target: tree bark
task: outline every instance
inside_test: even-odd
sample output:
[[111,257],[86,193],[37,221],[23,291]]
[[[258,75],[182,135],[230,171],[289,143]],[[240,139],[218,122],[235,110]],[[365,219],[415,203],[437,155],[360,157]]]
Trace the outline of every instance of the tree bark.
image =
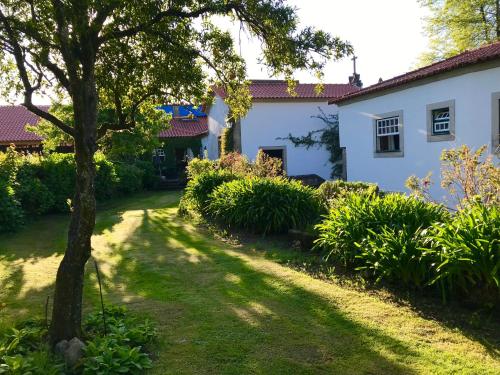
[[95,175],[94,154],[96,150],[97,108],[97,92],[93,74],[88,74],[75,84],[72,93],[74,116],[74,135],[76,172],[76,183],[74,197],[72,203],[72,213],[68,233],[68,240],[66,250],[57,272],[54,296],[52,318],[50,330],[50,341],[53,346],[61,340],[81,337],[82,302],[85,265],[91,254],[91,238],[95,223],[95,193],[94,183]]

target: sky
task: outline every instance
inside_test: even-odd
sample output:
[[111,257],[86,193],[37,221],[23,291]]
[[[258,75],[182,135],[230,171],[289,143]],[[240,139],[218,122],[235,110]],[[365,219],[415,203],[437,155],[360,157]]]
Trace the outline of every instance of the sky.
[[[357,71],[360,75],[365,87],[378,82],[379,78],[386,79],[406,72],[412,69],[421,53],[427,49],[427,39],[423,33],[425,11],[419,5],[415,0],[290,0],[287,2],[298,8],[298,13],[302,26],[314,26],[350,42],[353,46],[357,57]],[[249,78],[269,78],[266,68],[258,64],[259,48],[258,42],[249,42],[248,37],[242,32],[241,37],[242,43],[241,47],[242,55],[247,62],[247,69]],[[353,62],[348,58],[341,61],[330,62],[325,69],[324,83],[346,83],[353,70]],[[301,72],[295,75],[302,82],[318,82],[311,72]],[[237,39],[239,24],[232,28]]]

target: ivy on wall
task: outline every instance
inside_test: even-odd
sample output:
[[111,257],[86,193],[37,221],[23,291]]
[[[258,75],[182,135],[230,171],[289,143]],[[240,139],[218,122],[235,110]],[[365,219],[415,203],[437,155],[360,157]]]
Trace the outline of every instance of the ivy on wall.
[[330,154],[329,161],[332,165],[331,178],[336,179],[343,178],[342,149],[340,146],[339,131],[339,123],[338,114],[327,114],[319,107],[318,107],[320,114],[310,117],[320,119],[325,123],[325,127],[317,130],[311,131],[305,136],[294,136],[290,134],[286,137],[276,139],[287,140],[293,143],[295,147],[304,147],[308,149],[312,147],[325,147]]
[[223,129],[221,135],[221,155],[224,155],[230,153],[234,151],[234,126],[232,125]]

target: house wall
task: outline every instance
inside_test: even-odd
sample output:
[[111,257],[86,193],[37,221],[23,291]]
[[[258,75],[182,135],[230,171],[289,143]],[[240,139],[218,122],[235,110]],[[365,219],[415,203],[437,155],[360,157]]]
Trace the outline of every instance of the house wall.
[[208,112],[208,135],[202,139],[202,147],[207,149],[209,159],[218,159],[218,138],[222,131],[225,126],[225,119],[228,113],[228,106],[224,103],[223,99],[218,96],[216,96],[215,100]]
[[311,117],[319,114],[319,106],[327,113],[336,113],[336,106],[328,106],[326,102],[297,102],[255,102],[246,117],[241,120],[241,131],[242,153],[254,161],[260,147],[285,147],[285,165],[287,176],[310,174],[316,174],[326,179],[330,178],[332,166],[329,160],[329,152],[323,147],[312,147],[308,149],[304,147],[296,147],[291,141],[276,139],[286,137],[290,134],[294,136],[306,136],[308,132],[324,128],[326,124],[320,119]]
[[[339,106],[340,136],[341,145],[346,146],[347,172],[347,179],[351,181],[361,180],[379,183],[382,189],[393,191],[405,191],[404,182],[411,175],[424,176],[432,171],[434,183],[431,192],[435,199],[445,199],[445,192],[439,187],[440,163],[440,155],[443,149],[455,148],[465,144],[475,148],[488,144],[488,152],[492,150],[492,94],[500,91],[500,67],[437,81],[361,101]],[[403,157],[390,157],[378,158],[374,156],[374,115],[403,110]],[[427,105],[451,100],[455,100],[455,139],[451,141],[427,142]]]
[[[255,102],[246,117],[241,120],[241,138],[242,154],[246,155],[249,159],[254,160],[260,147],[285,147],[286,173],[291,176],[309,174],[316,174],[326,179],[330,178],[332,166],[329,162],[329,152],[323,147],[314,147],[307,149],[303,147],[295,147],[293,143],[287,140],[281,140],[276,138],[284,138],[291,134],[295,136],[306,136],[308,132],[324,128],[326,124],[319,119],[311,117],[319,114],[319,106],[327,113],[337,113],[336,106],[327,105],[327,102],[312,101],[308,102]],[[218,96],[208,115],[209,134],[203,141],[203,146],[206,146],[210,159],[216,159],[218,155],[218,146],[217,139],[224,125],[224,119],[228,108]]]

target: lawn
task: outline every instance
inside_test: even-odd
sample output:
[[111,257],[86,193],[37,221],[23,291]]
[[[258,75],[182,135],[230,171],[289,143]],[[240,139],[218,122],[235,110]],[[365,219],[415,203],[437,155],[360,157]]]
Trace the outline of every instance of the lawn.
[[[500,374],[500,347],[491,341],[427,318],[409,308],[388,301],[368,292],[317,279],[287,267],[275,261],[293,255],[292,251],[267,241],[237,246],[213,238],[210,234],[176,215],[179,193],[162,192],[140,195],[103,206],[99,212],[93,243],[93,253],[103,273],[106,303],[125,304],[132,310],[156,321],[159,331],[159,341],[154,351],[155,366],[151,373],[162,374],[238,374],[242,373],[297,374],[339,373],[346,374],[451,373]],[[43,316],[47,296],[51,295],[54,277],[64,247],[67,216],[46,216],[16,234],[0,237],[0,332],[18,320],[34,315]],[[84,308],[89,309],[98,304],[98,292],[93,264],[88,264]]]

